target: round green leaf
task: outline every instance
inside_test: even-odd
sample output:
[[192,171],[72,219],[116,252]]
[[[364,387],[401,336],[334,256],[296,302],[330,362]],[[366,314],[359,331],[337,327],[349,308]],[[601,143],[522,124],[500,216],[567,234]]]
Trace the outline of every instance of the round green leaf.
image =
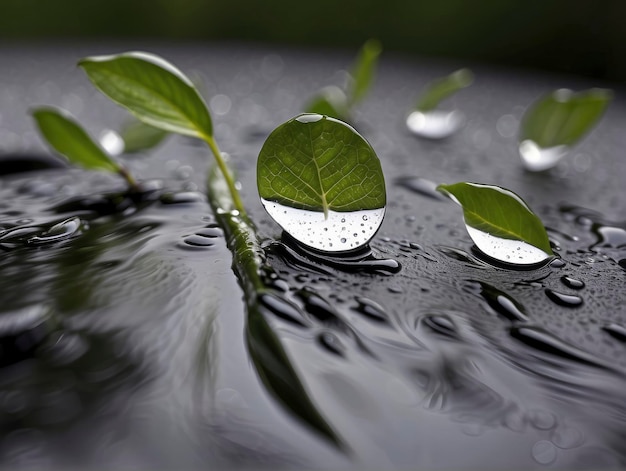
[[114,101],[123,106],[140,119],[150,125],[167,131],[201,138],[212,137],[212,123],[208,109],[204,101],[190,80],[179,70],[163,59],[155,55],[142,52],[130,52],[117,55],[90,57],[80,60],[79,64],[85,71],[92,82],[106,95]]
[[120,172],[120,165],[116,162],[96,143],[91,139],[87,133],[74,119],[67,111],[50,107],[36,108],[32,113],[41,134],[53,149],[64,156],[72,163],[90,169],[105,170],[113,172]]
[[370,144],[350,126],[334,118],[315,114],[303,114],[288,121],[274,130],[267,139],[259,155],[257,166],[257,183],[261,198],[298,209],[320,211],[327,215],[329,210],[343,212],[383,208],[386,202],[385,184],[380,162]]
[[449,185],[439,185],[438,189],[451,197],[462,206],[465,222],[471,228],[494,237],[524,242],[537,248],[549,255],[553,254],[545,228],[539,217],[535,215],[524,201],[517,195],[509,190],[497,186],[463,182]]
[[520,142],[530,140],[542,148],[548,148],[563,145],[572,145],[585,135],[600,119],[612,97],[612,91],[604,89],[591,89],[575,93],[567,89],[559,89],[533,103],[525,113],[521,125]]

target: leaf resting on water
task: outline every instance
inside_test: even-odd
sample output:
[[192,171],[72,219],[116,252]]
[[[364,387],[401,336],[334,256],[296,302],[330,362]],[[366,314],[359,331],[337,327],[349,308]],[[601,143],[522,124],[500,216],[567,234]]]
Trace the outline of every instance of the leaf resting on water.
[[463,182],[447,185],[439,185],[437,189],[450,196],[463,207],[465,223],[470,227],[494,237],[524,242],[538,248],[549,255],[553,254],[545,228],[539,217],[535,215],[523,200],[515,193],[497,186]]
[[104,170],[114,172],[120,172],[121,168],[87,133],[75,120],[70,113],[64,110],[51,107],[42,107],[34,110],[32,114],[42,135],[53,149],[64,156],[72,163],[88,169]]
[[315,114],[303,114],[286,122],[271,133],[261,150],[257,164],[257,183],[261,198],[298,209],[323,211],[326,216],[329,210],[343,212],[382,208],[386,202],[385,184],[380,162],[370,144],[350,126],[336,119]]
[[563,145],[572,145],[584,136],[598,121],[606,109],[612,98],[611,90],[594,88],[576,93],[567,89],[559,89],[533,103],[525,113],[521,122],[520,142],[530,140],[542,148],[548,148]]
[[168,131],[205,139],[212,136],[213,131],[211,118],[206,104],[192,83],[181,71],[165,60],[155,55],[142,52],[130,52],[117,55],[87,57],[79,61],[79,65],[83,68],[92,82],[106,95],[114,101],[125,107],[139,119],[152,126]]

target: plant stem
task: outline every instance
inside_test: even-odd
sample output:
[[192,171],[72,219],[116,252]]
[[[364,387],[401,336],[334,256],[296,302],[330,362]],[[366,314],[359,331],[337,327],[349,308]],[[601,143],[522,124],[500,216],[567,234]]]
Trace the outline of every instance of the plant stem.
[[[240,196],[235,184],[232,174],[223,158],[218,146],[216,142],[212,136],[204,135],[201,137],[209,146],[216,160],[218,166],[224,178],[224,182],[227,186],[229,192],[235,209],[247,220],[247,215]],[[251,233],[254,233],[253,229]]]
[[137,189],[138,185],[136,180],[128,170],[124,166],[120,165],[119,164],[118,172],[127,182],[130,188],[133,189]]
[[[229,247],[233,253],[233,267],[242,285],[247,304],[250,306],[254,304],[259,293],[266,291],[265,284],[261,278],[263,268],[265,264],[265,255],[258,240],[254,226],[243,209],[238,209],[234,195],[239,196],[235,188],[230,184],[227,176],[230,172],[224,161],[218,158],[218,165],[220,160],[225,167],[219,166],[219,171],[215,166],[210,170],[208,176],[207,191],[209,202],[220,225],[225,232]],[[240,213],[232,212],[236,208]]]

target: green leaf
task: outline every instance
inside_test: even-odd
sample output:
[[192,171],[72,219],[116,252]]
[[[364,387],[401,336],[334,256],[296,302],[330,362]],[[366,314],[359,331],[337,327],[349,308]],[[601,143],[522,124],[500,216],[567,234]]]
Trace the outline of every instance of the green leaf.
[[460,69],[447,76],[435,80],[426,86],[416,106],[417,111],[427,112],[437,108],[440,102],[462,89],[468,87],[473,81],[473,73],[468,69]]
[[521,125],[520,141],[531,140],[540,147],[547,148],[562,145],[572,145],[584,136],[598,121],[606,109],[613,96],[611,90],[594,88],[576,93],[567,89],[559,89],[537,100],[524,114]]
[[350,74],[352,78],[348,92],[348,100],[351,105],[360,101],[365,97],[372,85],[375,75],[378,59],[382,51],[380,42],[370,38],[362,47],[351,69]]
[[380,162],[370,144],[350,126],[336,119],[314,114],[303,114],[288,121],[274,130],[264,144],[257,161],[257,183],[261,198],[298,209],[321,211],[327,216],[329,210],[343,212],[382,208],[386,202],[385,184]]
[[439,185],[437,189],[449,195],[462,206],[464,215],[465,223],[470,227],[494,237],[524,242],[538,248],[547,254],[553,255],[544,225],[519,196],[509,190],[497,186],[463,182],[450,185]]
[[41,134],[53,149],[64,156],[72,163],[88,169],[105,170],[113,172],[121,172],[121,166],[110,157],[86,132],[67,111],[50,107],[36,108],[32,113]]
[[305,108],[305,112],[333,117],[345,121],[349,120],[348,102],[345,93],[339,88],[335,86],[329,86],[324,88],[315,96],[310,101]]
[[151,149],[157,146],[168,136],[168,132],[145,123],[139,120],[131,120],[121,130],[120,135],[124,143],[124,153],[133,153],[140,152]]
[[171,64],[156,55],[142,52],[130,52],[117,55],[90,57],[80,60],[79,64],[86,72],[91,81],[106,95],[114,101],[125,107],[138,118],[148,124],[166,131],[202,138],[212,137],[212,123],[208,109],[204,101],[190,80],[180,71]]

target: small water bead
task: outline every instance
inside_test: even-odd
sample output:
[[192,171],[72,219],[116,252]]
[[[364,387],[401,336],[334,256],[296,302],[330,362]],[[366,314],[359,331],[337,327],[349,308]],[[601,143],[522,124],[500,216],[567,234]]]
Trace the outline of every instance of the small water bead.
[[[376,233],[382,223],[385,212],[385,208],[357,211],[346,213],[337,212],[330,210],[326,219],[323,212],[303,210],[286,206],[270,201],[261,199],[262,203],[269,214],[282,228],[299,242],[315,249],[332,252],[338,252],[356,249],[366,244]],[[367,221],[368,225],[361,222]]]
[[27,242],[30,245],[39,245],[57,242],[68,239],[78,234],[81,229],[81,220],[77,217],[72,217],[56,224],[42,234],[29,238]]
[[211,238],[196,234],[194,234],[184,238],[184,243],[191,246],[198,247],[210,247],[214,245],[214,241]]
[[531,140],[523,140],[519,146],[519,151],[523,164],[528,171],[539,172],[547,170],[555,166],[569,151],[569,147],[564,145],[547,148],[542,148]]
[[434,332],[447,337],[457,339],[460,337],[456,325],[449,316],[441,314],[428,314],[421,319],[423,324],[428,327]]
[[534,460],[538,463],[542,465],[547,465],[551,464],[556,461],[557,455],[557,449],[553,443],[547,440],[540,440],[535,443],[532,448],[532,456]]
[[446,200],[445,196],[436,189],[438,185],[437,183],[421,177],[401,177],[396,180],[396,183],[405,188],[413,192],[433,199],[442,201]]
[[621,248],[626,247],[626,230],[618,227],[595,225],[591,230],[598,235],[598,242],[591,247],[591,249],[596,247],[611,248]]
[[569,276],[562,276],[561,278],[561,282],[566,286],[572,289],[579,290],[584,288],[585,287],[585,283],[583,281],[573,278]]
[[193,192],[183,192],[175,193],[169,192],[163,194],[160,198],[160,202],[167,205],[180,204],[187,204],[203,202],[205,201],[205,197],[201,193]]
[[579,296],[561,293],[548,288],[546,288],[545,293],[550,300],[561,306],[573,308],[581,306],[583,303],[583,299]]
[[587,365],[605,369],[610,369],[610,367],[601,363],[601,360],[596,358],[589,353],[578,348],[564,341],[542,328],[534,326],[527,325],[525,326],[515,326],[510,329],[510,335],[521,342],[532,348],[547,354],[553,355]]
[[550,267],[559,269],[564,267],[566,266],[566,262],[563,260],[559,258],[554,258],[549,264]]
[[406,123],[408,129],[417,136],[429,139],[443,139],[451,135],[461,128],[465,119],[463,114],[458,111],[448,111],[435,109],[427,112],[417,111],[412,112],[407,118]]
[[389,323],[389,319],[383,308],[377,303],[367,298],[358,296],[354,298],[358,305],[358,306],[351,309],[363,315],[369,319],[381,323]]
[[341,357],[345,356],[345,352],[346,348],[336,335],[333,333],[328,331],[324,331],[317,336],[317,342],[322,346],[328,351],[333,354]]
[[488,284],[483,282],[477,282],[480,286],[480,294],[486,302],[489,307],[497,313],[514,322],[524,322],[528,321],[528,317],[523,306],[516,301],[507,294]]
[[602,327],[604,331],[605,331],[609,334],[616,339],[626,343],[626,327],[620,324],[614,323],[610,323]]

